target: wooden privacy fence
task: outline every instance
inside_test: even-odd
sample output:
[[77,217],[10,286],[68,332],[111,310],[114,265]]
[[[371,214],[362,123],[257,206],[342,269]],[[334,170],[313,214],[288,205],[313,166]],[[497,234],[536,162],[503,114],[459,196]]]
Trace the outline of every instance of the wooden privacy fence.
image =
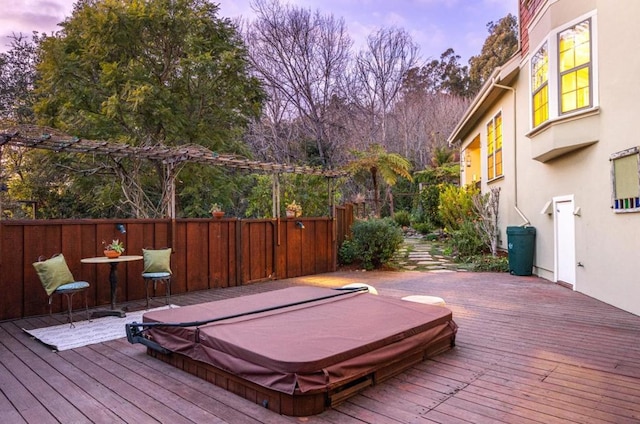
[[[143,248],[173,247],[171,262],[173,274],[171,289],[173,294],[248,284],[266,280],[288,278],[334,271],[337,263],[337,249],[349,230],[354,209],[349,205],[336,208],[336,218],[304,218],[273,220],[208,219],[104,220],[63,220],[1,221],[0,226],[0,320],[48,314],[47,298],[32,265],[40,256],[47,257],[62,251],[75,278],[90,282],[89,306],[110,305],[109,266],[102,264],[86,264],[79,262],[82,258],[102,256],[102,241],[110,242],[114,237],[123,240],[127,255],[141,255]],[[141,277],[143,261],[119,263],[117,301],[123,302],[145,299],[144,284]],[[64,305],[57,295],[53,300],[53,311],[59,311]],[[74,298],[74,309],[84,306],[80,295]],[[122,234],[116,228],[116,224],[124,224],[127,233]]]

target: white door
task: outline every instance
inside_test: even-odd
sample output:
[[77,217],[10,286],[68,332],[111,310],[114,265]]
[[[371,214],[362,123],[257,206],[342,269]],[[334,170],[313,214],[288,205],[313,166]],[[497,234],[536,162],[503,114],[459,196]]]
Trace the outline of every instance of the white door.
[[575,287],[575,271],[576,267],[575,256],[575,235],[574,210],[573,199],[568,200],[561,200],[555,201],[556,243],[556,261],[557,267],[556,280],[569,284]]

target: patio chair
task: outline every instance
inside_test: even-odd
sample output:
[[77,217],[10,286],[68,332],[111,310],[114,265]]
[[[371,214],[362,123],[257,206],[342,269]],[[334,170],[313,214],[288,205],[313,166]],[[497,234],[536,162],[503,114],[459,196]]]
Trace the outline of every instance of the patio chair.
[[40,256],[37,262],[33,263],[34,267],[43,287],[48,295],[49,315],[52,315],[52,301],[53,295],[60,295],[66,298],[68,320],[70,324],[70,328],[74,328],[72,306],[73,308],[73,296],[77,293],[84,292],[85,298],[85,307],[87,318],[90,320],[89,316],[87,292],[90,285],[87,281],[76,281],[68,267],[64,257],[61,253],[53,256],[50,259],[44,260]]
[[158,283],[165,283],[165,301],[168,306],[171,290],[171,280],[172,272],[170,266],[170,261],[172,250],[170,247],[164,249],[143,249],[143,254],[144,268],[142,276],[145,283],[146,303],[146,309],[149,309],[149,303],[150,299],[149,292],[149,284],[153,283],[153,292],[154,298]]

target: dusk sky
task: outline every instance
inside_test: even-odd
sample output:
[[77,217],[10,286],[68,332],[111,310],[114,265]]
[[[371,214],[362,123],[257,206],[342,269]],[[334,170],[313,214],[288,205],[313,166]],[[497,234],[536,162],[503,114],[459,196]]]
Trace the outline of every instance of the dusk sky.
[[[452,47],[461,58],[461,63],[466,64],[469,58],[480,53],[484,41],[488,35],[486,24],[491,21],[496,22],[509,13],[517,15],[518,0],[330,0],[290,0],[282,2],[344,18],[356,48],[362,46],[367,36],[379,28],[392,26],[402,28],[409,32],[413,39],[420,47],[420,55],[423,60],[436,59],[448,48]],[[6,51],[10,40],[6,37],[14,33],[22,33],[30,36],[33,31],[49,34],[58,29],[57,24],[70,15],[75,0],[5,0],[0,18],[0,51]],[[220,16],[233,18],[240,17],[250,20],[254,17],[248,0],[221,0],[220,5]]]

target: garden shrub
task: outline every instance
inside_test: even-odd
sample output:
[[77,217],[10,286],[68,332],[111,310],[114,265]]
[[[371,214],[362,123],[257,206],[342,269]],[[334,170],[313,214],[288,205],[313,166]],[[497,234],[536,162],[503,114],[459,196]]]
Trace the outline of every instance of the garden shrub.
[[464,259],[482,253],[484,249],[484,242],[473,221],[469,219],[462,221],[457,230],[450,232],[450,237],[448,243],[452,249],[453,253],[461,259]]
[[[297,204],[301,205],[303,216],[311,217],[328,216],[330,202],[326,188],[326,178],[314,175],[287,174],[280,176],[281,197],[280,202],[281,216],[285,216],[285,206],[295,200]],[[272,218],[273,198],[273,181],[270,175],[255,175],[252,188],[246,199],[247,204],[245,216],[249,218]],[[334,193],[333,203],[341,203],[340,190],[336,189]],[[339,188],[343,181],[339,178],[335,183],[335,187]]]
[[448,231],[453,232],[457,231],[466,220],[473,220],[478,216],[474,209],[473,196],[478,190],[469,186],[468,188],[449,185],[440,193],[440,200],[439,213],[444,226]]
[[349,265],[353,263],[358,259],[359,255],[356,243],[350,239],[346,239],[339,248],[338,253],[338,262],[342,265]]
[[412,224],[412,228],[414,229],[421,234],[426,235],[430,234],[434,229],[434,227],[431,223],[427,222],[416,222]]
[[416,222],[424,223],[428,223],[435,227],[441,227],[442,223],[438,211],[440,199],[440,192],[441,184],[432,184],[425,187],[415,196],[414,201],[413,210]]
[[411,217],[409,212],[405,211],[397,211],[396,213],[395,211],[393,218],[396,223],[402,227],[407,227],[411,225]]
[[479,255],[471,257],[468,261],[470,264],[469,270],[477,272],[509,272],[509,266],[508,257],[503,256]]
[[361,220],[354,222],[352,229],[352,240],[355,244],[358,255],[362,261],[363,267],[368,270],[380,267],[391,259],[403,241],[403,235],[402,231],[392,219],[388,218],[377,219]]

